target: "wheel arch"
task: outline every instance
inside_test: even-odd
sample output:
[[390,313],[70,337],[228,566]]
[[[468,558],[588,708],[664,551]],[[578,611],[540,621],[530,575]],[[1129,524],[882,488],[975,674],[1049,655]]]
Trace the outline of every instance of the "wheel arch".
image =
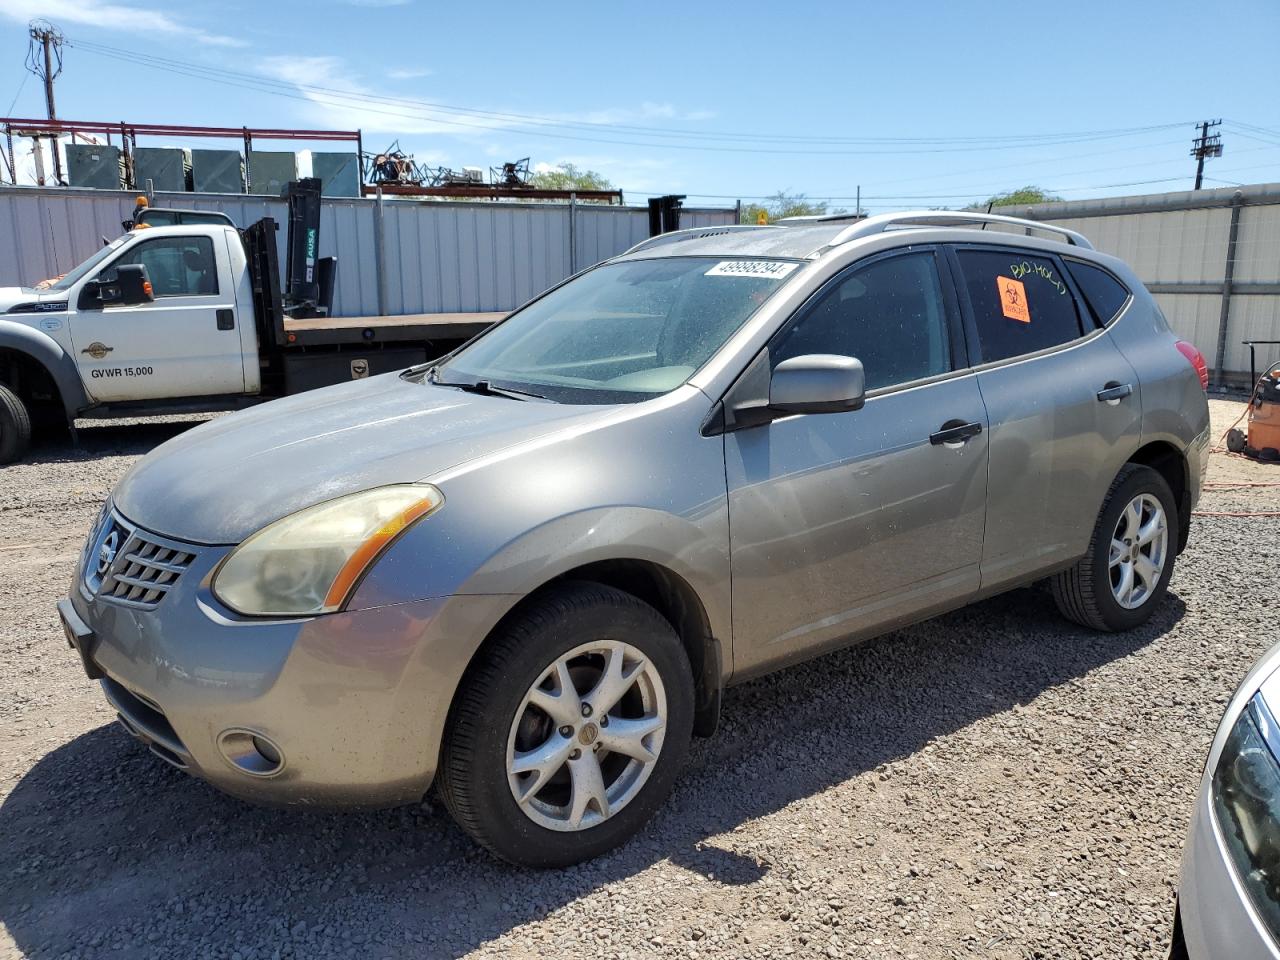
[[0,324],[0,380],[5,380],[15,367],[43,374],[55,390],[57,399],[69,424],[75,415],[89,404],[76,364],[57,342],[41,331],[18,324]]
[[506,623],[521,613],[530,602],[568,582],[589,582],[611,587],[631,595],[655,608],[675,630],[689,659],[695,690],[694,733],[700,736],[711,736],[717,728],[725,673],[721,643],[714,635],[706,607],[695,589],[683,576],[655,561],[632,558],[614,558],[588,562],[559,573],[520,598],[488,632],[469,660],[457,689],[461,689],[467,676],[486,655],[495,637]]
[[1190,466],[1186,456],[1174,445],[1166,441],[1153,441],[1141,446],[1125,463],[1142,465],[1153,469],[1163,477],[1173,493],[1178,512],[1177,552],[1181,553],[1186,547],[1190,529],[1189,518],[1191,507],[1191,489]]

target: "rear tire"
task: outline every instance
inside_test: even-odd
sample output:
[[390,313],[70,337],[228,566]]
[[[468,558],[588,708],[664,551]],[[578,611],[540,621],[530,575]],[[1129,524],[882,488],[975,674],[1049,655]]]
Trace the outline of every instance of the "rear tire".
[[1162,476],[1152,468],[1128,463],[1117,475],[1105,498],[1085,556],[1074,566],[1050,578],[1056,605],[1065,618],[1099,631],[1113,632],[1131,629],[1146,621],[1164,597],[1174,566],[1180,524],[1172,491]]
[[526,867],[562,867],[593,858],[623,843],[641,828],[668,796],[689,745],[693,721],[694,688],[688,658],[674,629],[655,609],[623,591],[593,583],[569,582],[534,600],[501,628],[461,687],[451,711],[440,764],[440,793],[451,814],[466,833],[501,859]]
[[29,413],[23,401],[6,386],[0,383],[0,464],[7,464],[19,461],[26,454],[31,438],[31,422]]

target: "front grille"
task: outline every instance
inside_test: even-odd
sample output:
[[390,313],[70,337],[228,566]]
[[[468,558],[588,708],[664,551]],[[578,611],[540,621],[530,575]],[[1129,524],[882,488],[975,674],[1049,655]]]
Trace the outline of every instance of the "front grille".
[[194,548],[145,531],[133,525],[115,511],[103,525],[86,558],[86,584],[90,592],[101,598],[144,609],[154,608],[177,582],[196,556]]

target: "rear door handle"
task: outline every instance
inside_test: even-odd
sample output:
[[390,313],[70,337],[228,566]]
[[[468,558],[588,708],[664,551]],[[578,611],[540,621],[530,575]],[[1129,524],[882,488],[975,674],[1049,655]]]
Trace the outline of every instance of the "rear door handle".
[[1097,400],[1114,406],[1121,400],[1131,395],[1133,391],[1132,384],[1122,384],[1112,381],[1107,384],[1104,388],[1097,393]]
[[957,419],[946,421],[938,431],[930,435],[930,442],[934,445],[959,445],[980,434],[983,428],[980,422],[967,422]]
[[220,308],[216,310],[216,321],[217,329],[221,331],[228,331],[235,329],[235,313],[233,309],[227,308]]

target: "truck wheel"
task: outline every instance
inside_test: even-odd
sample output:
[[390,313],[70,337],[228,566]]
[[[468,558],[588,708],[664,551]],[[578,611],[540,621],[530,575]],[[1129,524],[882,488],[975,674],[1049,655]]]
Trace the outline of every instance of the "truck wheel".
[[455,820],[470,836],[505,861],[528,867],[561,867],[595,857],[624,842],[644,824],[669,794],[691,738],[694,691],[689,661],[674,629],[656,610],[627,593],[594,583],[570,582],[537,599],[501,628],[465,682],[453,706],[440,764],[441,795]]
[[1161,474],[1146,466],[1128,464],[1120,471],[1109,490],[1096,523],[1087,553],[1075,566],[1054,576],[1051,581],[1057,608],[1068,619],[1100,631],[1114,632],[1131,629],[1146,621],[1163,598],[1174,568],[1179,520],[1171,490]]
[[5,385],[0,384],[0,464],[6,464],[18,461],[26,454],[31,438],[31,423],[29,414],[22,400]]

